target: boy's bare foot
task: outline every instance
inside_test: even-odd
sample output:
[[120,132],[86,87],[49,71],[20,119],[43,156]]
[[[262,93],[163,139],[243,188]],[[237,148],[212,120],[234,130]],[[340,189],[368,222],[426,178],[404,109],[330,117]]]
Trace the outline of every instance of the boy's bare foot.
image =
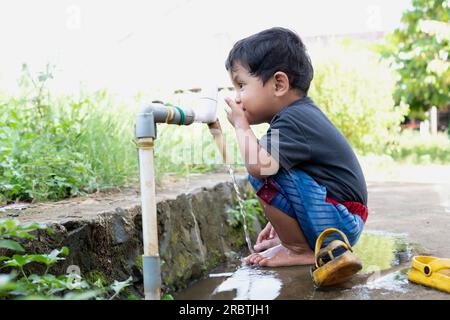
[[269,267],[289,266],[300,265],[309,265],[315,263],[315,259],[314,254],[311,250],[300,253],[287,248],[281,244],[280,244],[268,249],[261,253],[254,253],[245,258],[244,259],[244,263],[249,264],[262,266]]
[[255,252],[261,252],[265,250],[273,247],[280,244],[281,242],[277,235],[276,237],[275,237],[272,239],[263,240],[260,242],[255,244],[254,247]]

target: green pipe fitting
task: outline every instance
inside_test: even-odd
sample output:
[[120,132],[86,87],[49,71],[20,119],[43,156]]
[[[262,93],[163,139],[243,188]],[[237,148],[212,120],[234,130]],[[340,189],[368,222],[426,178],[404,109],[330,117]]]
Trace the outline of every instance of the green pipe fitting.
[[195,114],[191,109],[186,109],[176,106],[164,105],[163,103],[155,101],[150,104],[143,107],[140,113],[138,113],[136,117],[135,134],[136,139],[143,138],[150,138],[156,139],[157,135],[156,127],[156,123],[164,123],[180,125],[189,125],[193,123]]

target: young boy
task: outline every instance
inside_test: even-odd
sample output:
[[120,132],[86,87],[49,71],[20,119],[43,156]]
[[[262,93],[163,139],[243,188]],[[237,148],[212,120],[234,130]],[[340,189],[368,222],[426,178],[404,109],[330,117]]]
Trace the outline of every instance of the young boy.
[[[271,267],[314,264],[314,248],[317,238],[323,230],[333,227],[345,232],[352,246],[356,243],[363,229],[368,212],[367,206],[367,188],[362,170],[350,145],[342,134],[307,95],[313,76],[313,68],[305,47],[298,35],[285,28],[271,28],[239,41],[234,45],[226,61],[226,67],[236,91],[235,101],[226,97],[228,119],[235,129],[240,151],[245,162],[249,181],[255,190],[269,223],[258,236],[255,252],[244,259],[247,264]],[[267,133],[258,141],[249,125],[271,123]],[[334,238],[330,237],[326,244]]]

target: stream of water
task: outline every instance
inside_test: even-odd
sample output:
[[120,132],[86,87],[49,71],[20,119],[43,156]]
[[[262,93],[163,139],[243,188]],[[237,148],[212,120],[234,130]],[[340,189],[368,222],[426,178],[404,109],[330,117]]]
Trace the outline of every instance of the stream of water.
[[244,233],[246,241],[248,248],[251,253],[255,253],[252,246],[250,237],[247,224],[246,213],[244,209],[243,200],[237,184],[236,181],[233,169],[231,165],[227,164],[228,172],[231,176],[233,185],[237,195],[239,206],[240,212],[242,216],[243,220]]
[[225,141],[223,133],[220,124],[219,119],[217,121],[208,125],[210,131],[213,136],[219,150],[222,156],[222,158],[227,167],[228,172],[231,177],[234,189],[237,195],[238,200],[239,210],[241,214],[243,222],[244,234],[248,248],[250,253],[254,253],[249,233],[247,222],[247,218],[246,213],[244,209],[244,203],[236,181],[233,169],[227,157],[227,150]]

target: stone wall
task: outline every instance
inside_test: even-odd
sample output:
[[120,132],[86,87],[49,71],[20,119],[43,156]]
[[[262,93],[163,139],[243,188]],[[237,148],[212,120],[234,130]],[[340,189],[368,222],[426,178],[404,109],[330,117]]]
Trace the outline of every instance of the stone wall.
[[[35,221],[48,223],[53,226],[55,233],[50,235],[45,232],[39,232],[37,240],[25,244],[27,252],[46,253],[66,245],[70,250],[70,255],[51,270],[54,274],[65,273],[70,265],[78,265],[84,277],[102,276],[107,281],[118,280],[122,281],[132,275],[136,291],[142,294],[142,231],[140,197],[135,191],[118,200],[116,195],[105,197],[101,195],[75,203],[68,201],[61,203],[41,205],[29,208],[17,214],[19,220],[26,222]],[[185,287],[193,280],[197,279],[245,246],[245,239],[242,233],[228,226],[226,210],[237,205],[237,198],[229,176],[221,174],[210,174],[170,189],[171,194],[164,196],[164,190],[160,192],[157,201],[158,229],[163,288],[163,292],[171,292]],[[237,182],[242,193],[246,196],[251,188],[245,176],[237,176]]]

